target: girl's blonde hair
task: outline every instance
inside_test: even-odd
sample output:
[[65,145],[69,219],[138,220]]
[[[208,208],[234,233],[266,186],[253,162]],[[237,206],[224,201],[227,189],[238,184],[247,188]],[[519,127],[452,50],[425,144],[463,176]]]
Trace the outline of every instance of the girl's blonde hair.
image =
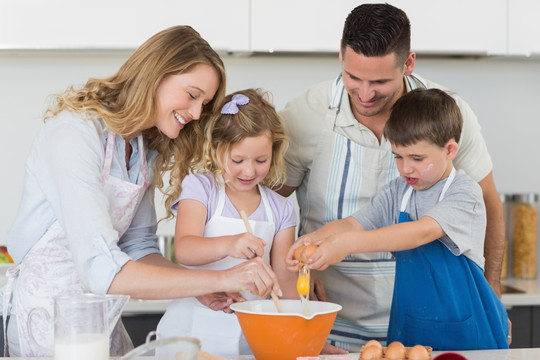
[[[189,172],[193,162],[199,162],[202,156],[203,128],[210,114],[218,111],[217,105],[221,103],[225,93],[225,71],[223,63],[219,56],[195,30],[188,26],[175,26],[160,32],[150,38],[135,51],[120,68],[116,74],[104,79],[90,78],[80,90],[70,86],[63,94],[54,95],[54,104],[45,112],[45,121],[65,110],[81,113],[91,119],[102,118],[108,130],[125,138],[130,138],[142,132],[143,136],[148,144],[149,149],[157,151],[153,169],[155,174],[153,184],[167,196],[165,203],[168,218],[173,217],[170,207],[178,197],[181,190],[181,181]],[[153,126],[158,112],[157,88],[166,77],[191,72],[200,64],[208,65],[214,68],[219,78],[219,87],[213,99],[204,109],[199,121],[193,121],[181,130],[177,139],[170,139]],[[169,187],[164,190],[163,175],[170,171]]]
[[227,95],[223,101],[222,106],[230,101],[235,94],[243,94],[249,98],[249,102],[245,105],[238,105],[239,112],[235,114],[224,114],[218,113],[212,116],[205,129],[206,139],[204,145],[204,152],[203,161],[199,165],[199,170],[213,173],[217,181],[228,170],[226,164],[232,146],[249,137],[255,137],[266,133],[272,141],[272,158],[270,168],[268,173],[260,184],[272,188],[279,188],[284,184],[286,177],[286,170],[284,158],[289,142],[280,118],[275,109],[267,99],[268,94],[259,89],[246,89]]

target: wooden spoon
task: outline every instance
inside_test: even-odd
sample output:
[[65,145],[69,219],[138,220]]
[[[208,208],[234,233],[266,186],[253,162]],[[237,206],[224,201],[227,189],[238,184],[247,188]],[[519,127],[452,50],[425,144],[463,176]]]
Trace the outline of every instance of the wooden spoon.
[[[246,229],[248,233],[253,234],[253,232],[247,216],[244,210],[240,210],[240,214],[244,222]],[[272,289],[271,294],[271,296],[273,300],[278,312],[280,313],[284,312],[280,301],[278,297],[274,292]]]

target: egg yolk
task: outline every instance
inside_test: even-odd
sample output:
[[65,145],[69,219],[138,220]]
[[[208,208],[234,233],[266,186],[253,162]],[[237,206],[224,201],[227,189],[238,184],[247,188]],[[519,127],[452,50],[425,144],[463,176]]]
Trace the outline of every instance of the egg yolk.
[[309,277],[305,275],[301,275],[298,277],[297,284],[297,290],[300,296],[307,296],[309,293]]

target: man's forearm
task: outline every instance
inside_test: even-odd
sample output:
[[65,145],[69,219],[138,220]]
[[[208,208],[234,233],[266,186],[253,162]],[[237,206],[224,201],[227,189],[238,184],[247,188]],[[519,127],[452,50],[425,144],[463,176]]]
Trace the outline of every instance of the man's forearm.
[[506,239],[505,234],[505,228],[502,203],[494,185],[492,174],[490,173],[487,177],[480,182],[484,193],[484,199],[486,207],[487,219],[487,226],[484,246],[485,268],[484,274],[486,278],[499,297],[501,295],[500,284],[500,278],[503,258]]

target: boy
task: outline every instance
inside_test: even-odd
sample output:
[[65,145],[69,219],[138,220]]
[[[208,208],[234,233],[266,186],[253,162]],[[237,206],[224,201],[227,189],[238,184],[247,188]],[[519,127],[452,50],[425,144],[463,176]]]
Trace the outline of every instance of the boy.
[[483,242],[486,224],[486,214],[480,186],[461,170],[456,172],[452,162],[457,153],[463,122],[460,111],[452,97],[440,89],[416,89],[401,97],[394,105],[389,119],[384,128],[384,136],[391,144],[400,177],[381,188],[368,204],[351,216],[327,224],[316,231],[299,238],[288,254],[287,261],[291,268],[297,269],[298,264],[292,258],[293,250],[305,242],[320,245],[310,258],[310,269],[322,270],[341,261],[350,253],[392,251],[396,259],[396,274],[388,334],[388,343],[398,340],[406,346],[420,344],[432,346],[434,350],[479,349],[507,348],[508,323],[506,310],[483,275]]

